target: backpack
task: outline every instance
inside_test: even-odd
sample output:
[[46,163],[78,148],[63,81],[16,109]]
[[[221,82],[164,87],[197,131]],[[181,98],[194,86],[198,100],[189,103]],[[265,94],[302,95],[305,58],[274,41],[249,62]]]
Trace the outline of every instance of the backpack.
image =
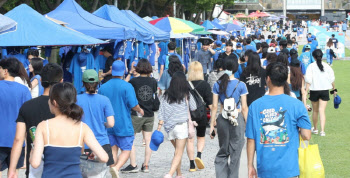
[[191,114],[192,121],[196,121],[198,124],[198,120],[199,121],[206,117],[206,104],[203,99],[201,95],[200,95],[196,89],[196,87],[205,81],[201,81],[200,84],[199,82],[195,88],[190,80],[189,82],[190,86],[190,93],[194,99],[196,103],[197,109],[193,111],[190,111],[190,116]]
[[334,52],[333,49],[330,49],[330,52],[329,52],[331,56],[333,56],[334,58],[338,58],[337,57]]
[[237,106],[240,102],[240,98],[239,100],[237,104],[236,104],[235,100],[232,96],[236,90],[240,82],[239,80],[233,91],[231,95],[229,96],[228,97],[225,92],[225,95],[226,97],[224,101],[223,102],[221,101],[223,104],[222,114],[223,118],[224,118],[230,121],[232,125],[237,126],[238,126],[237,117],[238,119],[238,114],[239,114],[236,108],[237,108]]

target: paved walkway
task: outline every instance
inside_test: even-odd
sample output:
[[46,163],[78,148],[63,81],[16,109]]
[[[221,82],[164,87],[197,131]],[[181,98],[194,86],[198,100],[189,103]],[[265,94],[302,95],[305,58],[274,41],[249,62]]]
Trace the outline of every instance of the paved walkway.
[[[166,138],[166,132],[162,129],[165,139],[157,152],[153,152],[150,163],[150,173],[144,173],[140,172],[138,173],[120,174],[122,178],[162,178],[170,169],[172,159],[174,153],[174,149],[171,143]],[[185,150],[182,161],[182,167],[181,169],[185,177],[198,178],[215,178],[215,173],[214,162],[215,156],[219,148],[217,136],[212,140],[209,136],[209,128],[207,128],[206,138],[206,142],[204,150],[202,154],[202,159],[206,167],[205,169],[199,171],[193,172],[189,172],[189,161],[186,150]],[[140,169],[144,159],[144,146],[142,146],[142,133],[136,135],[135,140],[136,152],[137,160],[137,164]],[[248,173],[247,166],[247,162],[246,147],[245,145],[242,151],[240,171],[239,174],[241,178],[246,178]],[[25,178],[24,170],[20,170],[19,178]],[[156,127],[159,120],[155,119],[154,130]],[[124,166],[125,168],[129,163],[128,161]],[[3,177],[7,177],[5,171]],[[111,177],[108,172],[108,178],[112,178]]]

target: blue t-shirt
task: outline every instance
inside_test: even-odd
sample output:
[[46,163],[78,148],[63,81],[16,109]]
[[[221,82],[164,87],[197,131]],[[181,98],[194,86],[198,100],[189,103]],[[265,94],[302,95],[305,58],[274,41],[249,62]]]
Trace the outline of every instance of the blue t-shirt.
[[[247,95],[248,93],[248,91],[245,83],[240,81],[236,79],[234,80],[230,80],[227,87],[226,92],[227,97],[231,97],[235,99],[236,104],[240,101],[240,97],[243,95]],[[226,98],[226,97],[224,93],[220,93],[219,86],[220,81],[218,82],[216,82],[213,87],[213,93],[217,95],[219,95],[219,102],[222,103],[223,103]],[[233,92],[237,84],[237,82],[240,82],[237,87],[234,93]],[[237,109],[240,109],[240,105],[239,106],[238,104]]]
[[249,49],[253,51],[254,52],[258,51],[257,50],[255,45],[249,44],[251,45],[247,45],[243,48],[245,52],[246,51],[249,50]]
[[299,60],[301,64],[301,70],[303,74],[304,76],[306,72],[306,70],[308,66],[309,65],[315,61],[310,51],[306,52],[304,52],[299,56]]
[[[235,74],[234,72],[234,77],[238,79],[239,79],[241,74],[242,74],[244,69],[242,68],[242,64],[239,64],[238,66],[238,70],[237,70]],[[243,64],[245,68],[247,66],[247,62],[246,62]]]
[[[93,132],[97,140],[101,146],[108,144],[109,144],[109,140],[107,132],[107,128],[105,127],[104,123],[107,122],[106,118],[110,116],[114,116],[114,113],[113,108],[109,99],[105,96],[104,96],[97,94],[89,94],[85,93],[77,96],[77,104],[84,110],[84,114],[82,120],[82,121],[88,125]],[[86,144],[85,147],[87,149],[89,148]]]
[[163,55],[161,62],[160,60],[160,65],[164,65],[164,69],[167,69],[168,66],[165,66],[167,62],[166,61],[169,56],[173,55],[177,56],[182,64],[183,64],[183,62],[182,58],[179,54],[175,53],[169,53],[165,55]]
[[302,102],[285,94],[273,96],[266,95],[258,99],[251,104],[249,108],[248,117],[246,127],[246,137],[255,140],[255,146],[257,157],[257,167],[258,177],[264,178],[271,177],[285,178],[294,177],[299,175],[298,151],[299,143],[299,133],[298,129],[301,128],[311,130],[311,125],[306,108]]
[[27,87],[23,85],[13,81],[9,81],[1,80],[0,83],[0,124],[2,127],[0,130],[0,147],[12,147],[15,136],[16,130],[16,120],[18,116],[19,111],[23,103],[31,99],[31,94]]
[[30,80],[31,82],[35,79],[37,79],[38,83],[38,90],[39,88],[38,92],[38,96],[40,96],[44,93],[44,89],[41,83],[41,76],[40,75],[36,75]]
[[134,136],[134,131],[131,118],[131,109],[139,104],[133,87],[130,83],[118,78],[113,78],[101,86],[101,87],[98,91],[98,93],[105,96],[109,99],[112,104],[113,109],[115,114],[115,124],[113,128],[108,128],[108,135],[125,136]]
[[347,25],[348,24],[344,23],[342,25],[342,30],[345,31],[346,31],[347,27]]

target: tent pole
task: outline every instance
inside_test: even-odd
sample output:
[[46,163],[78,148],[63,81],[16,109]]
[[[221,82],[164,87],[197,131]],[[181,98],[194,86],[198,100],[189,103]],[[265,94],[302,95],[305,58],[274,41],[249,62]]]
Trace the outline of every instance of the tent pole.
[[183,63],[185,63],[184,58],[184,54],[183,49],[184,51],[183,42],[184,39],[182,39],[182,43],[181,47],[182,47],[181,49],[182,53],[182,57]]

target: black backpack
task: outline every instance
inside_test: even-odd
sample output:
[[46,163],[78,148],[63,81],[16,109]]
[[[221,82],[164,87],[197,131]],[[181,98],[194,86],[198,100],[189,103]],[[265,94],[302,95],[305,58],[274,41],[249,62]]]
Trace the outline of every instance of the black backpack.
[[[206,104],[203,99],[202,97],[195,88],[192,83],[192,82],[189,81],[190,89],[190,93],[194,99],[196,103],[197,109],[193,111],[190,111],[192,121],[196,121],[198,124],[198,120],[199,121],[206,117]],[[205,81],[201,81],[201,82],[197,84],[197,86],[201,83]]]

